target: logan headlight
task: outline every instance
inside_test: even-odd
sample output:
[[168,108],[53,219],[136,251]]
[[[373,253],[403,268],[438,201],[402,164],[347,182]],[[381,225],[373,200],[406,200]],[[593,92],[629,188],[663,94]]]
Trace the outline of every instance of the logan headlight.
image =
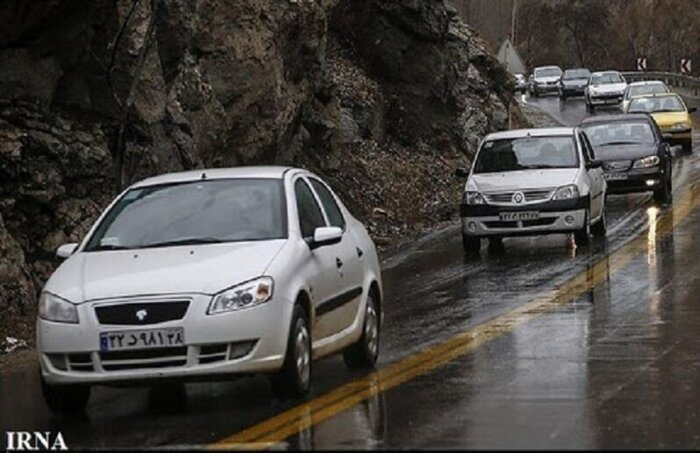
[[77,324],[79,321],[77,310],[74,304],[50,293],[44,292],[41,295],[39,305],[39,316],[43,319],[56,322]]
[[555,200],[565,200],[577,198],[579,197],[579,193],[577,185],[566,185],[568,186],[563,186],[557,189],[552,199]]
[[655,156],[649,156],[635,161],[633,167],[634,168],[646,168],[656,166],[658,165],[660,161],[659,157],[654,155]]
[[270,277],[262,277],[240,284],[215,295],[211,303],[207,312],[209,315],[228,312],[251,307],[261,304],[267,301],[271,298],[273,289],[273,279]]
[[474,191],[468,191],[464,193],[463,202],[469,205],[481,205],[485,204],[485,200],[481,194],[481,193]]
[[684,122],[678,122],[680,123],[676,123],[671,126],[671,129],[678,130],[683,130],[688,129],[692,126],[688,123]]

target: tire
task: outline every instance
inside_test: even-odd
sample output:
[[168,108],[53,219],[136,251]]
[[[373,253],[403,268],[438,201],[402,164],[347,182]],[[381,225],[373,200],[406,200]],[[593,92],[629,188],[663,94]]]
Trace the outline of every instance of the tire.
[[359,340],[355,343],[346,348],[343,352],[343,358],[346,365],[352,369],[369,369],[374,367],[379,355],[380,325],[380,320],[374,296],[370,290],[367,300],[363,325],[362,334]]
[[682,148],[684,152],[688,153],[692,153],[693,149],[692,138],[685,140],[682,144]]
[[588,207],[585,212],[584,222],[584,226],[580,229],[574,232],[574,238],[575,244],[579,247],[588,245],[590,242],[591,227],[590,220],[590,210]]
[[91,387],[87,385],[54,385],[46,383],[42,375],[41,380],[41,388],[43,397],[50,410],[55,413],[76,414],[83,413],[89,399],[91,391]]
[[653,195],[655,203],[666,205],[672,203],[672,196],[673,198],[672,189],[672,181],[671,174],[672,173],[668,172],[664,181],[663,182],[663,188],[654,191]]
[[601,219],[595,224],[591,226],[591,232],[594,237],[601,238],[605,238],[607,231],[607,209],[603,207],[603,213]]
[[470,236],[463,233],[462,234],[463,249],[466,256],[474,256],[479,254],[481,246],[481,238],[477,236]]
[[311,336],[308,317],[301,305],[297,304],[294,307],[283,367],[271,377],[271,384],[273,392],[278,398],[298,398],[307,395],[311,385],[312,363]]

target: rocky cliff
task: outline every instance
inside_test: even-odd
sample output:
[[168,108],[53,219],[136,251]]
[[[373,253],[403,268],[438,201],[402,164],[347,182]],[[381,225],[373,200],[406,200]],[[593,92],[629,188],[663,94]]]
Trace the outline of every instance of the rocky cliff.
[[[60,243],[79,240],[101,208],[124,186],[147,175],[191,168],[272,163],[306,166],[327,178],[380,242],[400,231],[415,230],[454,217],[459,185],[449,177],[456,166],[465,164],[484,132],[508,127],[509,78],[477,36],[440,0],[36,0],[7,0],[0,7],[0,333],[29,337],[36,294],[57,262],[52,254]],[[522,122],[520,112],[513,108],[515,122]]]

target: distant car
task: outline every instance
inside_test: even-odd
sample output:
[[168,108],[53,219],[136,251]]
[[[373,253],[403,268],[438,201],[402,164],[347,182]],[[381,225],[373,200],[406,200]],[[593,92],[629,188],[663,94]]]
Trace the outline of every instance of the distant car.
[[525,92],[525,91],[527,87],[527,81],[524,75],[520,73],[515,73],[514,76],[516,81],[515,90],[517,92]]
[[594,112],[596,107],[602,105],[617,104],[621,103],[627,86],[627,82],[619,71],[602,71],[592,73],[589,78],[588,85],[585,89],[584,94],[587,111]]
[[583,95],[590,76],[590,70],[583,68],[579,68],[577,69],[569,69],[565,70],[560,80],[559,87],[559,94],[560,98],[565,99],[570,96]]
[[536,97],[541,94],[558,92],[558,87],[559,81],[562,75],[562,71],[560,67],[556,66],[542,66],[534,69],[530,79],[529,87],[530,95]]
[[243,167],[228,169],[201,170],[157,176],[132,185],[119,195],[98,219],[81,244],[65,244],[56,253],[66,259],[48,280],[41,294],[36,332],[43,393],[49,409],[61,412],[81,411],[87,402],[93,385],[135,385],[162,380],[216,380],[249,373],[268,373],[276,394],[300,396],[310,389],[313,359],[342,351],[348,367],[367,368],[375,364],[379,351],[382,285],[376,249],[364,226],[353,217],[325,182],[306,170],[284,167]]
[[596,158],[603,162],[604,175],[608,185],[608,193],[653,192],[655,201],[668,204],[672,198],[672,157],[669,144],[664,141],[661,131],[653,119],[647,114],[620,114],[589,117],[580,124],[593,146]]
[[663,81],[640,81],[629,83],[625,91],[622,102],[620,106],[622,112],[626,112],[630,99],[633,97],[654,94],[667,93],[671,91]]
[[594,159],[593,149],[585,135],[579,128],[557,128],[525,129],[491,133],[484,138],[470,170],[457,170],[456,176],[467,177],[460,209],[464,252],[469,256],[478,253],[482,238],[499,239],[506,236],[535,235],[558,233],[573,233],[577,245],[588,244],[591,233],[597,236],[604,236],[606,232],[606,215],[605,202],[607,186],[603,176],[602,163]]
[[664,139],[672,145],[681,145],[685,152],[692,152],[692,128],[693,124],[691,116],[697,109],[696,107],[688,108],[681,97],[675,93],[664,93],[632,98],[627,108],[627,113],[649,113],[654,119],[664,135]]

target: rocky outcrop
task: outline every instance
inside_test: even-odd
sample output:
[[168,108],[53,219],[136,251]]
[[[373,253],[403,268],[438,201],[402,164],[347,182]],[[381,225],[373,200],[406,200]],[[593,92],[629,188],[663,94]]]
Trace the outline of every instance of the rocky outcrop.
[[27,305],[56,264],[53,252],[60,243],[79,240],[107,201],[129,182],[154,174],[198,167],[272,163],[302,165],[323,174],[338,190],[354,213],[368,224],[376,239],[419,228],[454,217],[459,185],[449,177],[456,166],[464,165],[485,132],[508,127],[509,78],[482,43],[442,0],[46,0],[32,2],[8,0],[0,5],[0,214],[4,220],[0,229],[0,307]]

